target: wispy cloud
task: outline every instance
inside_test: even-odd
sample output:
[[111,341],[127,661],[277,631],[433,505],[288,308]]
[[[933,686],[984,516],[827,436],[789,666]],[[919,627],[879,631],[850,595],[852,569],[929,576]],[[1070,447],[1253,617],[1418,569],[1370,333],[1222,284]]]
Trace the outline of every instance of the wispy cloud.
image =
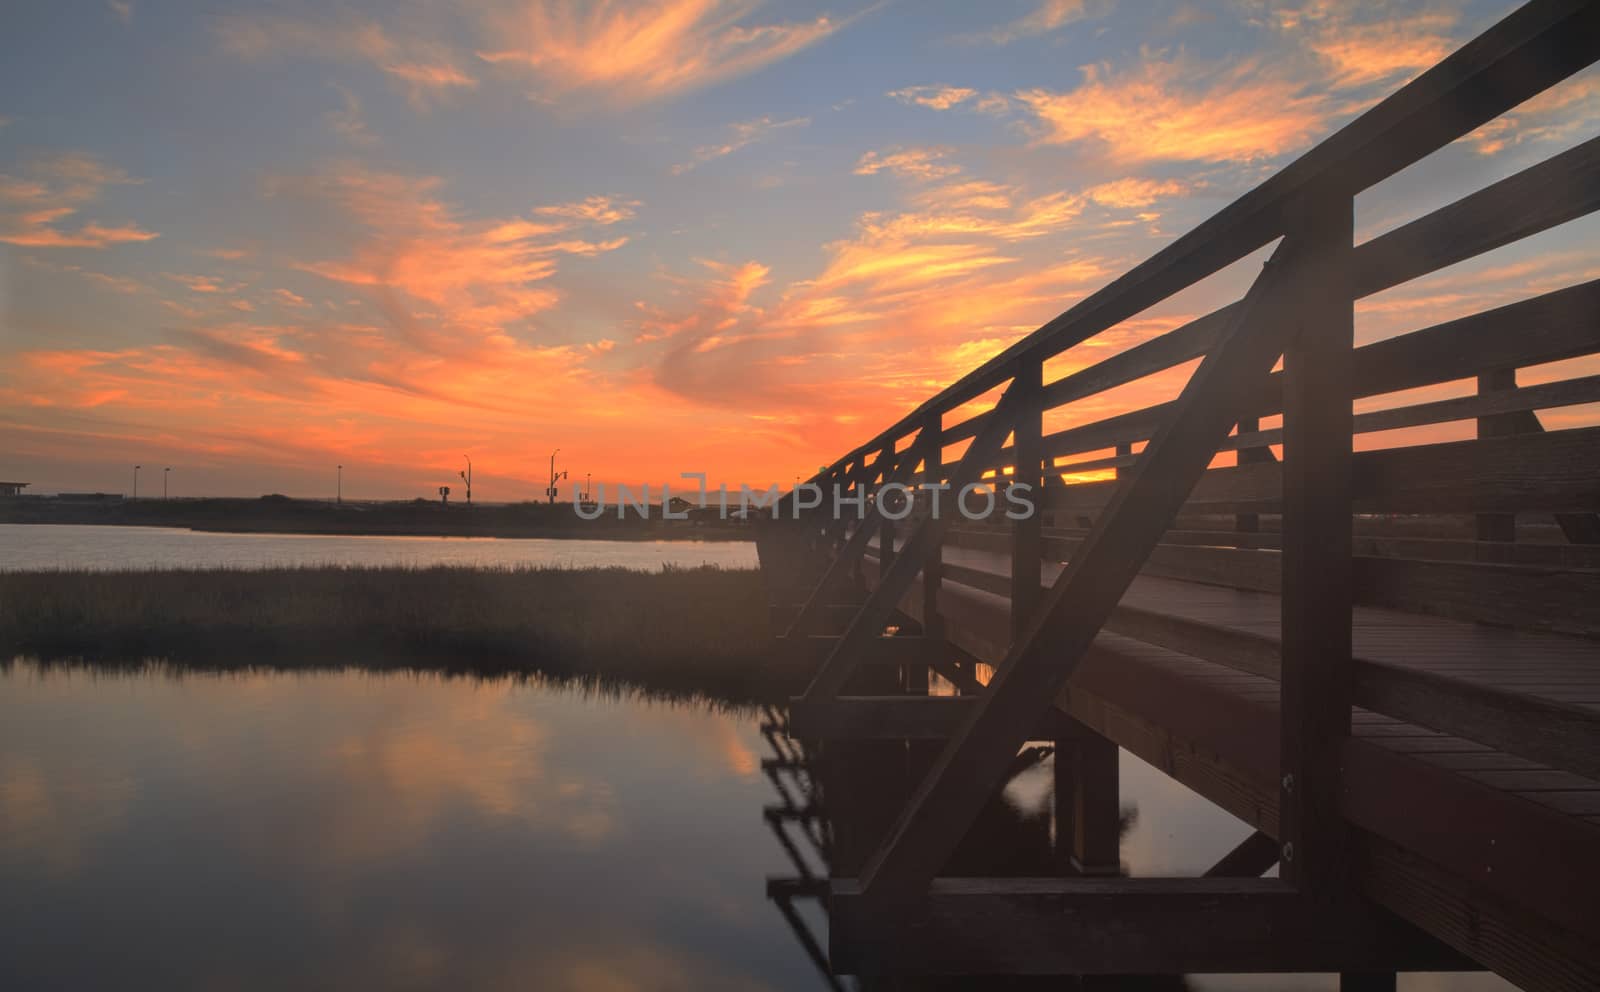
[[1088,4],[1083,0],[1042,0],[1035,9],[1026,15],[987,31],[961,37],[960,41],[1005,45],[1022,39],[1049,33],[1091,16]]
[[357,94],[346,87],[336,86],[341,99],[341,107],[323,113],[324,126],[354,146],[370,146],[377,143],[377,137],[369,128],[365,118],[362,102]]
[[807,126],[812,122],[810,117],[801,117],[779,120],[767,115],[754,120],[729,125],[727,139],[720,143],[697,147],[689,160],[673,166],[671,172],[675,175],[681,175],[713,160],[728,156],[781,130]]
[[958,165],[944,161],[950,150],[942,148],[907,148],[885,152],[869,151],[863,154],[857,163],[854,172],[859,175],[870,175],[886,172],[906,177],[926,180],[946,178],[958,174],[961,170]]
[[254,15],[233,15],[218,21],[217,31],[224,51],[243,59],[304,58],[367,63],[377,67],[406,92],[409,101],[417,110],[425,110],[454,93],[477,88],[478,80],[461,67],[459,55],[448,45],[420,35],[396,35],[377,22],[349,16],[308,19]]
[[71,247],[102,248],[117,244],[150,241],[159,235],[132,224],[110,225],[91,220],[75,225],[78,212],[98,200],[109,187],[143,182],[92,156],[80,154],[61,154],[32,160],[20,176],[0,174],[0,242],[32,247]]
[[477,53],[487,63],[532,74],[543,97],[574,91],[596,91],[620,103],[639,103],[670,97],[686,91],[743,76],[790,56],[836,33],[845,23],[825,15],[799,22],[756,22],[752,16],[757,5],[740,0],[659,0],[631,5],[609,3],[589,4],[574,0],[520,0],[516,3],[489,4],[482,19],[493,42]]
[[977,95],[976,89],[935,84],[906,87],[891,91],[887,95],[904,103],[927,107],[938,110],[948,110],[971,99]]

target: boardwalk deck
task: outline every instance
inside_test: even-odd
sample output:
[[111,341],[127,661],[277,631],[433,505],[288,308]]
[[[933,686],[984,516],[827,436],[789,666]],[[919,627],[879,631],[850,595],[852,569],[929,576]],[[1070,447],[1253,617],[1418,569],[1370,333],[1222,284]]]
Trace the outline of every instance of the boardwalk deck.
[[[1600,497],[1600,425],[1547,431],[1540,412],[1600,403],[1600,279],[1356,347],[1354,301],[1600,210],[1600,136],[1361,244],[1352,239],[1352,197],[1600,59],[1600,2],[1533,0],[1175,243],[953,384],[809,480],[860,498],[865,519],[803,511],[797,490],[757,539],[781,637],[773,658],[816,672],[782,723],[799,743],[779,755],[792,771],[820,754],[822,783],[789,813],[822,829],[833,966],[858,973],[1023,973],[1337,970],[1362,989],[1398,969],[1485,966],[1531,989],[1600,989]],[[1260,832],[1204,878],[1153,880],[1040,874],[970,879],[972,828],[1038,739],[1054,748],[1057,858],[1034,865],[1102,876],[1116,870],[1116,746],[1134,753]],[[1046,362],[1277,240],[1271,262],[1240,301],[1051,379]],[[1005,491],[1019,484],[1038,514],[1003,520],[1008,500],[976,522],[933,513],[922,485]],[[1382,431],[1473,425],[1472,438],[1403,445]],[[1247,876],[1275,850],[1280,878]],[[944,677],[953,696],[929,697],[929,669]],[[1521,386],[1517,373],[1537,366],[1546,381]]]

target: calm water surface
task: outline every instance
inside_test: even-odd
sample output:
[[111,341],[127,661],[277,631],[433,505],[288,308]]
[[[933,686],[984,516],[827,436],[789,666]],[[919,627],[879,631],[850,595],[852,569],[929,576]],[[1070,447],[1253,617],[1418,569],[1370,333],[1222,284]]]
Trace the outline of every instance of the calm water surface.
[[[426,989],[619,990],[814,989],[823,987],[782,917],[764,897],[764,877],[793,872],[759,814],[776,796],[758,769],[764,752],[755,714],[638,698],[606,698],[535,684],[398,674],[334,673],[171,674],[44,670],[20,661],[0,671],[0,989]],[[1124,841],[1124,858],[1136,875],[1199,871],[1244,836],[1244,826],[1193,800],[1146,765],[1123,755],[1124,801],[1138,807],[1138,824]],[[1194,979],[1196,989],[1330,989],[1328,979]],[[1040,768],[1017,782],[1008,798],[1023,811],[1047,802],[1049,771]],[[1495,987],[1481,979],[1417,976],[1402,983],[1411,990]]]
[[362,566],[405,565],[616,567],[655,570],[666,564],[688,566],[707,564],[733,568],[754,568],[757,564],[754,544],[739,542],[572,540],[558,539],[252,534],[217,533],[168,528],[105,526],[0,524],[0,570],[60,569],[208,568],[213,567],[254,568],[303,565],[339,565]]

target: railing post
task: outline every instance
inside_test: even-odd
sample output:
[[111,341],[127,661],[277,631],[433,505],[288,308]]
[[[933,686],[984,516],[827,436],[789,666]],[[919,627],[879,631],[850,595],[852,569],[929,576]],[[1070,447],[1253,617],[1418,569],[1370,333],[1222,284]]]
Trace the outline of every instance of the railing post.
[[[895,522],[884,514],[879,535],[880,571],[886,571],[893,561],[895,554]],[[890,441],[884,448],[880,462],[883,468],[882,477],[877,486],[877,499],[881,509],[884,496],[884,487],[890,480],[896,458],[894,442]]]
[[[1270,448],[1240,448],[1236,456],[1237,464],[1242,465],[1270,462],[1273,458]],[[1260,529],[1260,518],[1257,512],[1235,514],[1235,529],[1237,533],[1257,534]],[[1259,417],[1250,417],[1240,419],[1236,432],[1241,435],[1260,430]]]
[[1353,298],[1349,276],[1353,233],[1353,201],[1349,195],[1329,192],[1309,204],[1286,233],[1306,250],[1294,262],[1304,276],[1294,282],[1302,294],[1290,303],[1297,319],[1285,345],[1284,372],[1282,590],[1281,773],[1280,876],[1307,897],[1319,901],[1339,900],[1346,887],[1346,831],[1338,807],[1341,753],[1351,727],[1352,513],[1351,503]]
[[[1483,541],[1509,542],[1515,540],[1516,517],[1514,513],[1484,513],[1476,515],[1476,540]],[[1477,418],[1477,435],[1480,439],[1507,436],[1517,432],[1518,417],[1515,413],[1485,416]],[[1479,395],[1497,391],[1516,389],[1516,369],[1498,369],[1478,375],[1477,388]]]
[[[942,543],[932,549],[924,565],[922,576],[923,597],[922,608],[922,619],[925,636],[932,638],[943,637],[943,623],[939,605],[939,594],[942,581]],[[942,414],[936,411],[930,413],[922,428],[920,443],[920,454],[924,467],[923,482],[937,485],[943,482],[943,467]],[[938,493],[940,514],[957,512],[948,493]],[[929,492],[930,502],[935,493]]]
[[1015,462],[1012,485],[1029,485],[1028,497],[1033,506],[1033,512],[1012,522],[1010,618],[1013,641],[1017,639],[1025,628],[1041,597],[1042,563],[1042,489],[1043,477],[1042,454],[1042,358],[1023,357],[1012,388],[1022,390],[1013,429]]

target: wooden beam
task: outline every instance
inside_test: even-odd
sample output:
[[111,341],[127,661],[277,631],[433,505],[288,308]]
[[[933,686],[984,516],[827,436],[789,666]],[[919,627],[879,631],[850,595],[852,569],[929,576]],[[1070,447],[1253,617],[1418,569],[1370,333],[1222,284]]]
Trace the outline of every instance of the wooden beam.
[[[978,705],[978,696],[838,696],[828,700],[814,701],[801,697],[790,700],[789,719],[793,736],[808,740],[944,740],[953,736],[964,718]],[[1050,741],[1072,739],[1076,734],[1068,718],[1055,711],[1045,713],[1027,737],[1031,740]]]
[[1296,283],[1286,273],[1293,272],[1294,241],[1286,240],[1245,298],[1236,323],[1202,363],[1180,396],[1174,415],[1154,438],[1079,552],[1055,582],[1023,639],[1015,643],[981,698],[982,704],[943,753],[862,877],[867,895],[895,901],[914,897],[937,873],[999,781],[1027,730],[1048,709],[1180,506],[1185,493],[1204,472],[1218,443],[1229,434],[1240,414],[1237,405],[1242,392],[1268,374],[1282,350],[1282,332]]
[[900,913],[884,914],[853,879],[832,879],[830,945],[832,960],[841,972],[860,975],[1001,975],[1151,974],[1330,971],[1354,966],[1403,970],[1443,970],[1475,967],[1469,961],[1379,911],[1310,912],[1292,890],[1275,879],[1202,878],[1132,879],[1046,878],[938,878]]
[[[927,553],[923,566],[923,607],[921,619],[925,630],[932,636],[939,636],[942,622],[938,609],[938,594],[942,579],[942,542]],[[936,486],[942,484],[944,477],[942,429],[942,416],[934,411],[922,426],[919,436],[921,458],[924,465],[924,483]]]
[[1069,814],[1064,823],[1058,814],[1057,831],[1065,836],[1070,862],[1076,871],[1085,876],[1110,876],[1121,874],[1120,844],[1121,828],[1119,753],[1117,745],[1081,726],[1074,735],[1060,739],[1057,744],[1055,785],[1059,791],[1064,785],[1070,790],[1065,803],[1057,795],[1058,811]]
[[1573,880],[1600,878],[1600,848],[1594,843],[1595,829],[1579,820],[1359,738],[1346,741],[1341,758],[1350,787],[1340,796],[1339,812],[1351,823],[1417,853],[1474,886],[1492,890],[1600,946],[1600,916],[1595,915],[1593,891]]
[[1319,904],[1343,898],[1349,889],[1346,827],[1338,813],[1341,750],[1350,733],[1352,632],[1351,495],[1351,405],[1354,334],[1353,298],[1349,280],[1354,208],[1350,198],[1331,197],[1308,212],[1304,233],[1318,277],[1307,284],[1298,314],[1299,325],[1284,349],[1283,531],[1282,535],[1280,765],[1281,778],[1280,877]]
[[1014,442],[1015,462],[1011,484],[1026,486],[1033,513],[1012,521],[1011,571],[1009,596],[1013,638],[1020,636],[1039,600],[1042,571],[1042,531],[1044,510],[1041,499],[1043,482],[1041,441],[1043,409],[1041,405],[1042,377],[1042,361],[1030,360],[1023,364],[1012,387],[1019,392],[1015,415]]

